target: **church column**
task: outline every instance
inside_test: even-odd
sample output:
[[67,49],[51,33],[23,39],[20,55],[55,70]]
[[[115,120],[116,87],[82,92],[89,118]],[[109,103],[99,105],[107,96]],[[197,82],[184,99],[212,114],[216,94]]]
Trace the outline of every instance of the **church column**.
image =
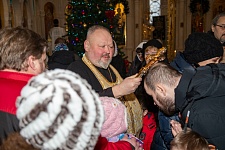
[[38,29],[38,33],[42,35],[44,38],[45,36],[45,24],[44,20],[45,14],[44,10],[40,10],[37,18],[38,19],[37,24],[39,24],[38,27],[39,25]]
[[2,9],[4,10],[1,10],[1,13],[3,13],[2,15],[3,17],[1,18],[5,20],[2,21],[2,27],[10,26],[9,25],[9,1],[2,0],[1,2],[2,4]]
[[132,61],[133,57],[133,50],[134,46],[135,34],[134,35],[135,29],[135,18],[134,20],[135,14],[134,15],[135,9],[135,5],[133,0],[128,0],[129,6],[129,13],[127,14],[126,23],[126,41],[125,45],[126,43],[125,51],[124,51],[127,56],[128,56],[128,60],[131,61]]
[[178,0],[180,1],[176,1],[176,28],[175,32],[176,31],[175,35],[176,39],[175,44],[176,51],[183,51],[184,43],[185,40],[187,36],[191,31],[186,28],[191,26],[190,12],[188,15],[187,11],[188,11],[187,5],[187,1],[185,0]]
[[130,10],[128,15],[127,16],[127,20],[126,43],[126,49],[125,53],[128,57],[128,59],[130,62],[133,61],[134,58],[136,53],[135,50],[136,46],[142,41],[142,21],[143,15],[141,9],[142,11],[142,1],[138,0],[128,0],[129,4],[129,8]]

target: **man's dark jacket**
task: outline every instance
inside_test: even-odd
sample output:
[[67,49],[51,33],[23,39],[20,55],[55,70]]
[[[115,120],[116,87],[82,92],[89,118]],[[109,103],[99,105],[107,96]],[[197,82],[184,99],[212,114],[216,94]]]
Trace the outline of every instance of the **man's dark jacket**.
[[[190,111],[190,115],[188,125],[192,130],[197,132],[206,139],[209,143],[214,145],[220,150],[224,150],[225,148],[225,88],[225,64],[209,64],[209,65],[197,68],[195,74],[193,71],[185,70],[181,79],[175,91],[175,96],[176,110],[180,111],[182,116],[182,120],[184,123],[188,110]],[[192,78],[190,74],[194,74]]]
[[[177,113],[171,116],[169,116],[165,115],[162,111],[159,111],[158,114],[158,119],[159,125],[154,135],[153,142],[152,140],[151,150],[169,150],[170,148],[170,143],[173,139],[174,137],[172,134],[170,122],[172,120],[180,121]],[[172,67],[181,73],[183,73],[184,69],[189,69],[194,71],[194,68],[186,61],[182,52],[179,52],[174,59],[170,64]]]

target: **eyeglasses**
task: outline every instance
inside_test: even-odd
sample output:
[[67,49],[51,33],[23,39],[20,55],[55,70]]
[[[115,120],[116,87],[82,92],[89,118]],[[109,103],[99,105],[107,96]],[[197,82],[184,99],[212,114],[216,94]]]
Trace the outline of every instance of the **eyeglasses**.
[[225,29],[225,25],[214,25],[220,27],[221,29]]

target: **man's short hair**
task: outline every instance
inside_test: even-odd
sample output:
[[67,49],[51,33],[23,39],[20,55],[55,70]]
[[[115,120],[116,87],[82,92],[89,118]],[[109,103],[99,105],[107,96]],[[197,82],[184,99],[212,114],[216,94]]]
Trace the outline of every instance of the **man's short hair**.
[[146,73],[145,82],[147,87],[152,90],[155,91],[155,85],[160,83],[166,85],[170,87],[174,87],[176,83],[178,77],[182,76],[181,75],[179,72],[167,64],[162,62],[161,62],[154,64],[148,71],[147,75]]
[[10,28],[12,27],[8,27],[1,30],[0,31],[0,70],[7,69],[12,69],[17,71],[26,70],[28,66],[27,61],[28,57],[32,55],[33,56],[37,59],[41,58],[43,53],[47,50],[48,46],[47,41],[38,34],[31,30],[26,28],[20,27]]
[[103,26],[99,25],[94,25],[90,27],[87,32],[87,39],[88,37],[88,36],[95,32],[95,31],[99,29],[104,30],[110,33],[109,29]]
[[225,16],[225,12],[223,12],[219,14],[214,17],[212,21],[211,25],[214,25],[214,27],[217,23],[220,17],[221,17]]

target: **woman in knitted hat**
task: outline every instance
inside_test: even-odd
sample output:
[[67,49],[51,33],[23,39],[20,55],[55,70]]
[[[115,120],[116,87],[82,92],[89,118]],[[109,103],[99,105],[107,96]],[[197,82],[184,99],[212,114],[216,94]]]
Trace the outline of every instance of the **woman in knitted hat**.
[[[103,108],[102,107],[98,95],[92,89],[89,84],[78,75],[70,71],[56,69],[56,70],[43,73],[31,79],[26,86],[22,89],[21,94],[17,99],[17,116],[21,130],[19,134],[25,139],[28,144],[37,149],[51,150],[58,149],[74,149],[78,150],[89,149],[94,149],[95,144],[98,139],[104,118]],[[20,145],[3,144],[3,149],[7,149],[7,147]]]
[[[129,139],[126,137],[120,142],[114,143],[108,142],[103,137],[99,136],[104,119],[104,113],[102,105],[98,95],[85,80],[78,75],[68,70],[56,69],[54,70],[45,72],[32,78],[24,88],[22,89],[21,94],[17,99],[16,105],[17,107],[17,117],[19,121],[20,133],[12,133],[3,143],[0,148],[2,150],[11,150],[16,148],[18,150],[35,150],[40,149],[44,150],[65,149],[69,150],[100,149],[110,150],[111,149],[119,149],[123,144],[122,148],[126,150],[132,149],[131,142],[137,150],[139,147],[136,143],[135,139]],[[95,146],[97,141],[102,144],[96,148]]]

